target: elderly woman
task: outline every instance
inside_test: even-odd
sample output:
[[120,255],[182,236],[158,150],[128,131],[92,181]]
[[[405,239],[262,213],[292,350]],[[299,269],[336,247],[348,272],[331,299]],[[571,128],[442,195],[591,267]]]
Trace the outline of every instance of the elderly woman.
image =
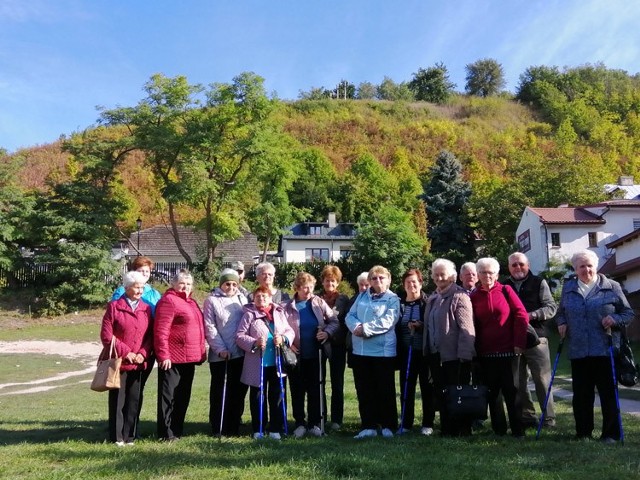
[[[399,376],[401,407],[401,424],[397,433],[402,434],[410,432],[413,426],[415,415],[415,396],[418,379],[420,384],[422,411],[422,423],[421,434],[430,436],[433,432],[435,413],[434,389],[429,380],[428,364],[423,361],[422,337],[423,329],[423,319],[427,298],[426,294],[422,291],[423,281],[422,273],[417,269],[411,268],[402,275],[403,293],[400,302],[400,314],[399,321],[396,326],[398,363],[400,367]],[[408,356],[411,348],[411,357]]]
[[569,357],[571,361],[573,396],[572,401],[577,438],[591,438],[594,426],[594,388],[597,388],[601,404],[602,416],[602,429],[601,440],[606,443],[613,443],[619,440],[621,434],[617,420],[617,407],[615,399],[615,387],[609,354],[610,341],[617,347],[620,341],[619,328],[628,324],[634,319],[634,311],[630,306],[621,288],[620,284],[597,273],[598,257],[593,251],[587,250],[574,254],[571,261],[577,277],[566,282],[563,287],[558,313],[556,319],[560,336],[569,338]]
[[517,393],[519,362],[519,356],[526,347],[526,334],[528,322],[528,315],[524,306],[513,289],[498,282],[499,264],[494,258],[482,258],[476,263],[480,286],[470,294],[473,310],[476,335],[476,349],[484,383],[489,387],[489,407],[493,432],[499,435],[506,435],[507,428],[502,405],[498,400],[501,392],[505,400],[512,436],[522,439],[524,432],[520,416],[521,406]]
[[[252,419],[253,439],[261,439],[267,428],[271,439],[280,440],[285,420],[280,399],[286,399],[286,377],[279,378],[276,357],[279,347],[284,343],[292,345],[295,337],[294,332],[288,322],[284,309],[281,305],[273,303],[270,288],[260,286],[252,293],[255,302],[245,305],[243,316],[236,332],[236,343],[245,353],[241,381],[250,387],[250,406]],[[280,380],[282,380],[285,391],[280,391]],[[266,401],[261,401],[261,396],[266,393]],[[263,409],[261,414],[260,409],[262,403]]]
[[[290,300],[289,294],[278,289],[274,286],[275,268],[270,262],[264,262],[257,265],[255,270],[256,274],[256,280],[259,286],[266,288],[271,292],[272,302],[276,304],[282,304]],[[253,303],[253,294],[249,294],[249,301]]]
[[[436,259],[432,264],[431,275],[437,289],[427,300],[424,317],[423,340],[423,348],[426,358],[426,362],[433,378],[436,390],[441,396],[445,386],[467,384],[471,381],[471,362],[475,354],[475,331],[471,301],[465,288],[456,284],[456,265],[447,259]],[[452,418],[443,406],[440,411],[441,435],[462,436],[471,434],[472,418]],[[440,396],[440,404],[444,406],[444,398]]]
[[378,426],[383,437],[392,437],[397,425],[397,411],[394,373],[395,369],[396,345],[395,326],[399,317],[399,297],[388,289],[391,281],[391,273],[383,266],[374,266],[369,272],[368,277],[371,287],[357,297],[346,318],[346,324],[352,335],[352,364],[362,429],[355,437],[359,439],[376,436]]
[[[337,331],[339,326],[337,316],[324,300],[313,294],[316,281],[313,276],[305,272],[299,272],[296,276],[293,284],[295,292],[294,298],[288,302],[284,306],[288,321],[294,332],[295,339],[292,345],[292,350],[299,355],[300,361],[295,371],[290,373],[290,382],[293,416],[296,427],[293,434],[295,438],[301,438],[308,432],[311,436],[322,436],[321,421],[324,414],[321,410],[320,395],[325,396],[324,388],[325,374],[325,360],[322,348],[325,343],[329,341]],[[305,395],[307,400],[308,424],[305,420]]]
[[201,363],[206,359],[203,315],[197,303],[191,296],[193,285],[193,278],[187,270],[180,270],[171,281],[171,286],[157,304],[154,326],[154,343],[158,364],[158,414],[157,423],[158,437],[163,440],[172,441],[179,439],[183,433],[184,422],[191,395],[191,391],[196,365]]
[[323,268],[320,277],[322,288],[321,297],[335,313],[339,322],[338,330],[331,336],[331,355],[329,359],[329,368],[331,380],[331,405],[330,412],[331,428],[338,431],[343,423],[344,405],[344,376],[346,364],[347,348],[347,336],[350,335],[345,324],[345,318],[350,306],[350,301],[347,296],[338,292],[338,286],[342,280],[342,273],[338,267],[333,265],[328,265]]
[[100,335],[103,346],[108,350],[115,336],[115,352],[123,359],[120,370],[121,389],[109,390],[109,439],[120,446],[133,444],[136,432],[136,426],[140,408],[140,400],[143,386],[142,375],[147,366],[147,362],[152,350],[153,336],[151,309],[145,302],[141,301],[146,279],[142,273],[134,271],[125,274],[123,280],[124,296],[110,302],[103,318]]
[[[156,303],[160,300],[161,296],[160,292],[147,283],[149,279],[154,266],[153,260],[145,256],[138,256],[133,259],[128,270],[138,272],[142,274],[144,281],[144,287],[141,300],[150,306],[152,318],[155,314]],[[155,357],[153,352],[149,352],[149,356],[146,362],[147,366],[142,375],[141,393],[139,403],[140,410],[142,410],[144,388],[153,368],[155,361]],[[121,298],[125,293],[124,285],[116,289],[112,296],[112,301]],[[138,435],[137,426],[140,422],[138,417],[136,428],[136,438]]]
[[[240,277],[234,269],[224,269],[220,274],[218,287],[205,299],[203,308],[206,338],[209,345],[208,357],[211,375],[209,420],[214,435],[238,436],[247,388],[240,380],[244,359],[244,351],[239,348],[235,341],[236,331],[243,314],[243,307],[247,302],[246,297],[239,291]],[[221,411],[224,404],[224,413]]]

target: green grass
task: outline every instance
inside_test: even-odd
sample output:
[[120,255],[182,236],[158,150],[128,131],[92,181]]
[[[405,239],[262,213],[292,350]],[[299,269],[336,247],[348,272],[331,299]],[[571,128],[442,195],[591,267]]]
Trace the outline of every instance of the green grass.
[[[141,428],[143,439],[130,448],[118,448],[105,441],[107,424],[107,395],[89,391],[90,375],[60,381],[58,389],[37,393],[8,396],[4,388],[0,392],[0,479],[90,479],[107,478],[130,479],[203,479],[222,478],[245,479],[265,478],[288,479],[309,478],[320,479],[349,478],[392,479],[404,478],[455,479],[545,479],[640,478],[639,440],[640,418],[624,416],[626,441],[624,446],[606,446],[596,442],[573,442],[574,426],[570,405],[561,401],[556,404],[558,429],[543,433],[537,442],[531,430],[524,441],[496,437],[487,428],[466,439],[448,439],[410,435],[388,439],[379,438],[356,441],[352,437],[358,430],[358,417],[351,372],[347,370],[345,427],[325,438],[286,439],[278,443],[270,441],[256,442],[250,439],[247,425],[244,437],[219,440],[208,435],[208,394],[209,372],[206,364],[197,369],[184,439],[172,444],[158,442],[155,438],[156,375],[152,374],[146,389]],[[3,355],[0,361],[1,383],[15,380],[14,374],[6,375],[11,363],[24,365],[24,380],[33,379],[41,370],[43,375],[50,375],[56,369],[45,371],[47,360],[38,355],[31,360],[21,355]],[[66,330],[76,338],[95,340],[88,332],[96,329],[91,323],[83,325],[87,332],[82,333],[73,325],[61,327],[52,338],[59,338],[60,332]],[[24,334],[43,335],[43,330],[25,328],[20,339],[30,338]],[[250,420],[246,406],[245,423]],[[1,331],[3,340],[10,333]],[[57,357],[52,361],[68,361]],[[602,422],[598,414],[596,426]]]

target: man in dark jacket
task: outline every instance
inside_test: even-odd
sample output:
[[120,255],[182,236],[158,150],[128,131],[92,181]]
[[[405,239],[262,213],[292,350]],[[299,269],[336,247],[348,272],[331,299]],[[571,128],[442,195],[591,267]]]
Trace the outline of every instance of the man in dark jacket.
[[[528,313],[530,323],[535,329],[540,339],[540,344],[524,351],[520,363],[519,382],[518,391],[521,395],[522,413],[522,422],[524,426],[537,426],[535,410],[527,384],[528,380],[527,367],[530,369],[540,407],[542,409],[550,381],[551,373],[550,357],[545,322],[554,317],[557,307],[546,281],[530,272],[530,262],[524,253],[516,252],[509,256],[508,263],[510,276],[504,283],[511,286],[517,293]],[[550,396],[545,417],[544,426],[554,428],[555,424],[554,397]]]

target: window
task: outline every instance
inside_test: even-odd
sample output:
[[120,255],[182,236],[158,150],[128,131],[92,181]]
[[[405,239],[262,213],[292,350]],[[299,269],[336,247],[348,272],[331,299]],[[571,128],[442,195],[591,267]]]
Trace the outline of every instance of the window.
[[523,254],[531,249],[530,238],[530,230],[526,230],[526,231],[519,235],[518,238],[519,249]]
[[597,247],[598,242],[597,239],[597,233],[595,232],[588,232],[588,239],[589,247],[592,248]]
[[318,260],[329,261],[329,248],[306,248],[305,251],[305,260],[308,261]]
[[351,248],[353,247],[345,246],[341,246],[340,249],[340,258],[342,259],[350,257],[353,253],[355,251]]
[[554,247],[559,247],[561,246],[560,241],[560,233],[551,233],[551,246]]
[[309,228],[309,235],[321,235],[322,233],[322,226],[314,225],[310,225]]
[[640,218],[634,218],[633,221],[633,230],[640,230]]

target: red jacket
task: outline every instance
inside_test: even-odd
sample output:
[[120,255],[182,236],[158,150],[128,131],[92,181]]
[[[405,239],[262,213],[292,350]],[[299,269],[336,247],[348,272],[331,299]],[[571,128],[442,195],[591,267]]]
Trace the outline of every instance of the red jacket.
[[156,305],[154,325],[154,346],[157,359],[159,363],[169,359],[173,364],[192,363],[201,363],[206,359],[205,348],[205,340],[203,315],[196,301],[182,293],[169,288]]
[[112,336],[116,337],[115,347],[118,357],[124,357],[131,352],[142,355],[145,359],[144,364],[133,364],[123,359],[120,371],[143,370],[147,367],[147,360],[152,353],[153,339],[153,329],[151,315],[151,308],[144,301],[140,301],[134,313],[124,297],[117,300],[111,301],[108,305],[102,321],[102,325],[100,335],[102,344],[108,351],[110,347]]
[[509,286],[504,286],[498,282],[488,291],[479,287],[471,293],[470,297],[473,309],[474,321],[476,336],[476,350],[478,356],[484,356],[503,353],[513,353],[515,346],[524,350],[526,346],[526,335],[528,320],[528,315],[524,306],[514,290]]

